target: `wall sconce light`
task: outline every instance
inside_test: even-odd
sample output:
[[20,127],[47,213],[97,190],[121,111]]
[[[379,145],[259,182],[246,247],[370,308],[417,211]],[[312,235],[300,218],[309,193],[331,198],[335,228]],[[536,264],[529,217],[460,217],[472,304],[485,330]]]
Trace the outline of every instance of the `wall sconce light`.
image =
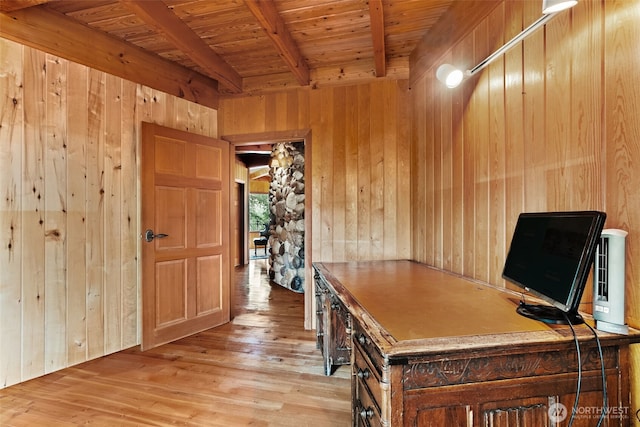
[[561,11],[572,7],[576,5],[578,1],[576,0],[543,0],[542,13],[547,14],[556,13]]
[[460,70],[449,64],[443,64],[438,67],[436,74],[437,79],[447,86],[449,88],[454,88],[458,86],[462,81],[464,77],[464,74],[462,70]]
[[464,78],[472,76],[487,66],[498,57],[503,54],[547,22],[551,19],[560,11],[567,9],[576,5],[578,0],[543,0],[542,15],[541,17],[478,64],[465,72],[456,68],[449,64],[444,64],[439,67],[436,72],[437,79],[443,83],[449,88],[455,88],[462,82]]

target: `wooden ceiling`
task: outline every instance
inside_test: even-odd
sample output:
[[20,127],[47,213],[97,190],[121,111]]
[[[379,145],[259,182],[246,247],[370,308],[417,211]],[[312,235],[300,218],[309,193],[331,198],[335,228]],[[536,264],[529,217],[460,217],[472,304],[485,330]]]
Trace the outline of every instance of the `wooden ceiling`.
[[[301,86],[318,87],[324,85],[361,82],[378,78],[408,78],[410,54],[456,2],[459,9],[472,9],[474,3],[493,3],[446,0],[115,0],[1,0],[0,9],[0,35],[90,66],[205,104],[216,104],[218,95],[250,94]],[[163,80],[176,83],[172,90],[160,87]]]

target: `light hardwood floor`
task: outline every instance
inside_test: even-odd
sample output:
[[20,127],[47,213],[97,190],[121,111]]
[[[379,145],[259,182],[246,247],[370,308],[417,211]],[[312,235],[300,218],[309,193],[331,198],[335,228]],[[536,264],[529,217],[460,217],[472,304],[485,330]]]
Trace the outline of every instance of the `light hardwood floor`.
[[142,353],[136,347],[35,379],[0,391],[0,426],[70,426],[74,425],[115,426],[170,425],[193,426],[347,426],[351,423],[350,406],[350,384],[348,367],[342,367],[331,377],[324,377],[320,350],[315,348],[315,332],[303,329],[303,296],[269,284],[264,273],[265,260],[256,260],[248,267],[235,269],[239,313],[231,323]]

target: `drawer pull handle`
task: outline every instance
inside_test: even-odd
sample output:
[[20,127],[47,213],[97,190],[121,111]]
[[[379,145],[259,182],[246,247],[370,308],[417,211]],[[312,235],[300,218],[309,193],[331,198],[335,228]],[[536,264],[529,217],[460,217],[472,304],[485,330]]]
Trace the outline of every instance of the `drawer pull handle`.
[[360,334],[358,337],[358,342],[362,345],[369,344],[370,342],[368,338],[363,334]]
[[365,370],[359,369],[358,368],[357,375],[360,379],[368,379],[370,376],[370,372],[368,368],[363,369]]
[[374,415],[374,411],[371,407],[367,407],[369,408],[363,409],[360,411],[360,415],[362,418],[369,419],[373,417]]

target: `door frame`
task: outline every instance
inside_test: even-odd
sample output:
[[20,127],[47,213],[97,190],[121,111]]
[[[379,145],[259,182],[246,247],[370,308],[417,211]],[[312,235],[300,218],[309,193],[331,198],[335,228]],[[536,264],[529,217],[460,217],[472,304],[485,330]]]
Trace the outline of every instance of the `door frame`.
[[[303,141],[305,148],[305,164],[304,168],[305,180],[305,243],[304,247],[305,259],[304,315],[304,329],[315,329],[316,325],[315,308],[315,293],[313,288],[312,249],[312,138],[312,132],[310,128],[300,129],[253,133],[224,135],[219,138],[230,142],[230,156],[235,162],[235,147],[258,144],[271,144],[280,142]],[[234,282],[230,291],[231,299],[231,318],[234,318],[235,300],[235,293]],[[248,191],[248,182],[244,192]]]

